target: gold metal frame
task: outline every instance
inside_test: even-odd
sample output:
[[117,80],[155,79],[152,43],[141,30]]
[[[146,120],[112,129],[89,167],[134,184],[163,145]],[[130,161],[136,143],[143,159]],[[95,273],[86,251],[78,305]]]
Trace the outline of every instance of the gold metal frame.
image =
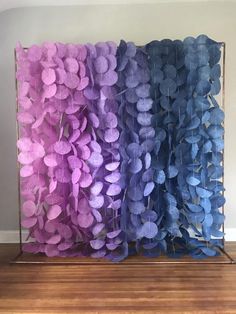
[[[18,200],[19,208],[18,206],[19,236],[19,252],[16,257],[11,260],[10,263],[15,264],[28,264],[61,265],[113,265],[113,263],[103,259],[81,258],[65,258],[61,257],[51,258],[45,256],[38,260],[38,256],[43,257],[39,254],[32,254],[26,253],[32,257],[30,259],[24,258],[24,253],[22,249],[22,243],[23,245],[22,237],[21,216],[21,212],[20,208],[21,206],[20,183],[20,166],[17,160],[17,166],[18,196]],[[226,259],[220,259],[220,257],[209,258],[201,261],[190,258],[174,259],[162,256],[157,258],[144,258],[140,256],[135,257],[130,257],[118,265],[145,265],[168,264],[235,264],[236,260],[227,253],[225,249],[225,235],[222,239],[223,248],[219,248],[219,250]],[[221,78],[222,82],[221,105],[225,112],[225,68],[226,50],[226,46],[225,42],[218,42],[221,44],[223,53],[222,56],[222,73]],[[15,76],[16,104],[16,113],[18,112],[17,89],[17,80]],[[17,139],[19,139],[19,125],[16,119],[16,129]],[[15,74],[17,70],[16,53],[16,49],[14,50],[15,66]],[[226,209],[222,205],[222,213],[224,214]],[[224,169],[224,149],[223,152],[223,159],[222,164]],[[223,223],[222,229],[223,233],[225,231],[225,227]],[[224,185],[224,173],[222,179]],[[18,154],[18,147],[17,149],[17,156]]]
[[[18,161],[17,159],[17,175],[18,193],[18,216],[19,234],[19,245],[21,255],[23,253],[22,246],[22,236],[21,217],[21,203],[20,184],[20,165]],[[19,137],[19,125],[17,121],[18,105],[17,90],[18,92],[17,80],[16,76],[17,70],[17,64],[16,59],[17,61],[16,54],[16,49],[14,49],[15,71],[15,80],[16,106],[16,120],[15,118],[16,124],[16,138],[18,141]],[[18,157],[19,151],[19,150],[17,146],[16,147],[16,153]]]

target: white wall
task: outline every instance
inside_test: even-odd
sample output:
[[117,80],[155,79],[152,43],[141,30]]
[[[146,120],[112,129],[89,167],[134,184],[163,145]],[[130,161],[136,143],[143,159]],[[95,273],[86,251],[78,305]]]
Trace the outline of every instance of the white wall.
[[18,208],[17,201],[16,158],[15,144],[16,140],[15,129],[15,103],[14,58],[13,52],[16,42],[20,41],[25,46],[46,41],[79,42],[83,43],[100,41],[110,39],[118,42],[121,38],[134,41],[138,44],[143,44],[154,39],[170,38],[175,39],[182,39],[189,35],[195,36],[204,33],[218,41],[226,41],[226,99],[225,182],[227,203],[225,209],[227,217],[226,222],[226,228],[236,228],[236,194],[235,190],[236,170],[236,3],[227,2],[203,3],[198,1],[194,3],[168,3],[137,5],[111,5],[64,7],[49,7],[13,9],[0,13],[0,143],[0,230],[13,230],[18,228],[17,213]]

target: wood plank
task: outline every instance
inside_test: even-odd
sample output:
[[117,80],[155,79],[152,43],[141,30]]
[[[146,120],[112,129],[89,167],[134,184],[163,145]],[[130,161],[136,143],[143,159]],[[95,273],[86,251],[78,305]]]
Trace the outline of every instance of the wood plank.
[[[8,264],[9,259],[16,255],[17,249],[16,245],[0,245],[0,261],[2,262],[0,270],[0,313],[32,314],[37,313],[58,313],[107,313],[111,314],[154,313],[226,313],[236,313],[236,264],[161,264],[151,265],[113,264],[105,265],[101,264],[93,265],[30,265]],[[236,258],[236,243],[231,243],[226,246],[229,253]]]

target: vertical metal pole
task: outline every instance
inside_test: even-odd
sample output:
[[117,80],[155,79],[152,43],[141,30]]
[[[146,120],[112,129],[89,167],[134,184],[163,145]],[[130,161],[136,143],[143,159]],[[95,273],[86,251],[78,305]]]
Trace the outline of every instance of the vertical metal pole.
[[[20,166],[18,160],[17,161],[17,174],[18,192],[18,210],[19,234],[19,238],[20,244],[19,242],[20,248],[20,255],[22,252],[22,236],[21,217],[21,203],[20,184]],[[18,88],[16,75],[17,71],[17,62],[16,49],[14,49],[14,53],[15,69],[15,84],[16,102],[16,135],[17,141],[19,138],[19,125],[17,120],[18,106]],[[16,150],[17,155],[18,157],[19,152],[18,147]]]
[[[223,57],[222,74],[222,92],[221,103],[222,109],[225,113],[225,66],[226,48],[226,43],[224,42],[222,43],[223,53]],[[224,171],[224,161],[225,149],[223,149],[223,158],[222,162],[223,170]],[[225,248],[225,237],[224,235],[222,240],[223,248]],[[225,231],[225,223],[223,223],[222,230],[224,233]],[[223,204],[222,208],[222,212],[223,214],[225,213],[225,209]],[[223,174],[222,180],[223,186],[224,189],[224,173]],[[225,194],[223,189],[223,191],[223,197]],[[223,134],[223,141],[225,137]],[[224,126],[224,121],[223,124]]]

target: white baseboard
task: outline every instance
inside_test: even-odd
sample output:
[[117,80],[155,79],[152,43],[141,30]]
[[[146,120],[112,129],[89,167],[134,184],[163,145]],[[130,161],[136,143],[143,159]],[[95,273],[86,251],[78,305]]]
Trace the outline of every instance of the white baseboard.
[[236,241],[236,228],[225,228],[225,240],[228,241]]
[[[17,230],[3,230],[1,231],[0,232],[0,243],[18,243],[19,241],[19,231]],[[227,241],[236,241],[236,228],[225,228],[226,237],[225,235],[226,242]],[[22,231],[22,235],[23,241],[24,243],[27,236],[27,231]]]
[[[18,243],[19,241],[19,230],[1,230],[0,233],[0,243]],[[23,242],[27,242],[25,240],[27,236],[27,231],[22,231],[22,238]]]

